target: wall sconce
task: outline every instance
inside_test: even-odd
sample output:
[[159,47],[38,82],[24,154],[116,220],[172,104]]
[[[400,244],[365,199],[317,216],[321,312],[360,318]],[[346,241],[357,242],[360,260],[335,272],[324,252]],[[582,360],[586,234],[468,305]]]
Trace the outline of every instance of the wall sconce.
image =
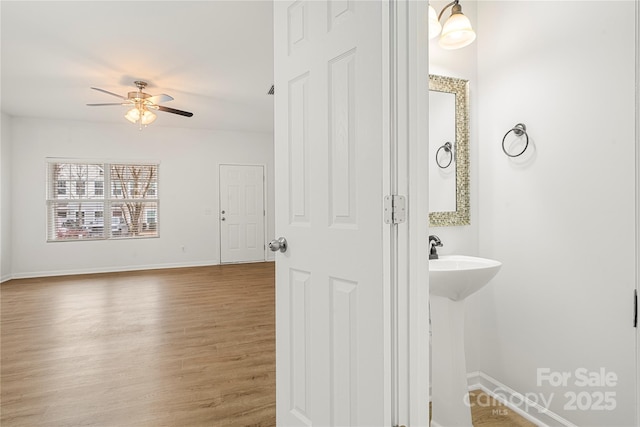
[[[445,6],[437,17],[435,9],[429,4],[429,37],[432,39],[440,35],[439,44],[442,48],[450,50],[464,47],[472,43],[476,37],[475,33],[468,18],[462,13],[462,9],[459,0],[455,0]],[[451,15],[447,20],[443,27],[440,23],[443,13],[450,7],[452,7]]]

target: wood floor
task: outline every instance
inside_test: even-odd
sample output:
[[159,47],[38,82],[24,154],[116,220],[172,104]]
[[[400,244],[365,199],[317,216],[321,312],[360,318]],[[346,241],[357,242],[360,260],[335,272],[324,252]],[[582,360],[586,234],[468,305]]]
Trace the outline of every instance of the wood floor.
[[[0,422],[1,427],[27,426],[32,427],[92,426],[109,427],[148,426],[275,426],[275,296],[273,263],[248,264],[18,280],[0,284],[0,348],[1,358],[0,397],[1,401]],[[533,425],[497,404],[493,409],[485,407],[474,407],[473,420],[476,427],[521,426]]]
[[[536,424],[530,422],[522,417],[512,410],[506,407],[496,400],[480,390],[474,390],[469,392],[469,401],[472,406],[472,423],[474,427],[536,427]],[[431,417],[432,406],[430,402],[430,421]]]
[[474,390],[469,393],[470,397],[470,402],[474,405],[472,408],[472,420],[474,427],[535,427],[536,425],[525,419],[512,410],[501,404],[497,401],[483,392],[478,390]]
[[252,264],[10,281],[1,285],[1,422],[3,426],[275,426],[275,332],[274,263]]

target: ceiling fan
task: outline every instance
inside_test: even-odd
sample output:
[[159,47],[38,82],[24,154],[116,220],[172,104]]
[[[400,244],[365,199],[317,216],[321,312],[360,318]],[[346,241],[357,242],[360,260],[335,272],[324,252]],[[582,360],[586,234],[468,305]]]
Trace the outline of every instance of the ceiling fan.
[[137,91],[128,92],[126,97],[106,90],[95,87],[90,88],[119,98],[123,101],[122,102],[110,103],[100,103],[86,104],[89,106],[107,106],[118,105],[131,107],[129,111],[125,114],[125,118],[134,124],[138,123],[141,130],[143,125],[145,126],[155,121],[156,116],[151,110],[161,111],[181,115],[187,117],[192,117],[193,113],[159,105],[159,103],[166,102],[175,99],[167,94],[153,95],[148,94],[143,91],[147,85],[147,82],[141,81],[133,81],[138,89]]

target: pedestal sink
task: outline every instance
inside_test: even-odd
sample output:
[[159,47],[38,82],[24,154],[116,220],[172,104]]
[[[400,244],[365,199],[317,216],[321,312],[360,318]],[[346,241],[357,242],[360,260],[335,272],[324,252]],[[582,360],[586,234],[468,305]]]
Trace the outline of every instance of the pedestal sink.
[[469,405],[464,342],[464,299],[483,287],[497,274],[502,265],[499,261],[475,257],[456,255],[444,255],[437,259],[429,260],[430,304],[432,359],[432,417],[431,426],[436,427],[472,427],[471,412]]

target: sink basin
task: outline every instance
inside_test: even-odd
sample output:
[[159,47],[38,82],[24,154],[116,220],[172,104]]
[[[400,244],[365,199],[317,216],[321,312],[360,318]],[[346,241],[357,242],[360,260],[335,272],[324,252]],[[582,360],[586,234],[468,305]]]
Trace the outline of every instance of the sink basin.
[[500,269],[502,264],[494,260],[470,256],[454,255],[443,255],[436,259],[429,260],[429,271],[430,293],[437,296],[446,297],[454,301],[462,300],[480,289],[488,283],[497,273]]

